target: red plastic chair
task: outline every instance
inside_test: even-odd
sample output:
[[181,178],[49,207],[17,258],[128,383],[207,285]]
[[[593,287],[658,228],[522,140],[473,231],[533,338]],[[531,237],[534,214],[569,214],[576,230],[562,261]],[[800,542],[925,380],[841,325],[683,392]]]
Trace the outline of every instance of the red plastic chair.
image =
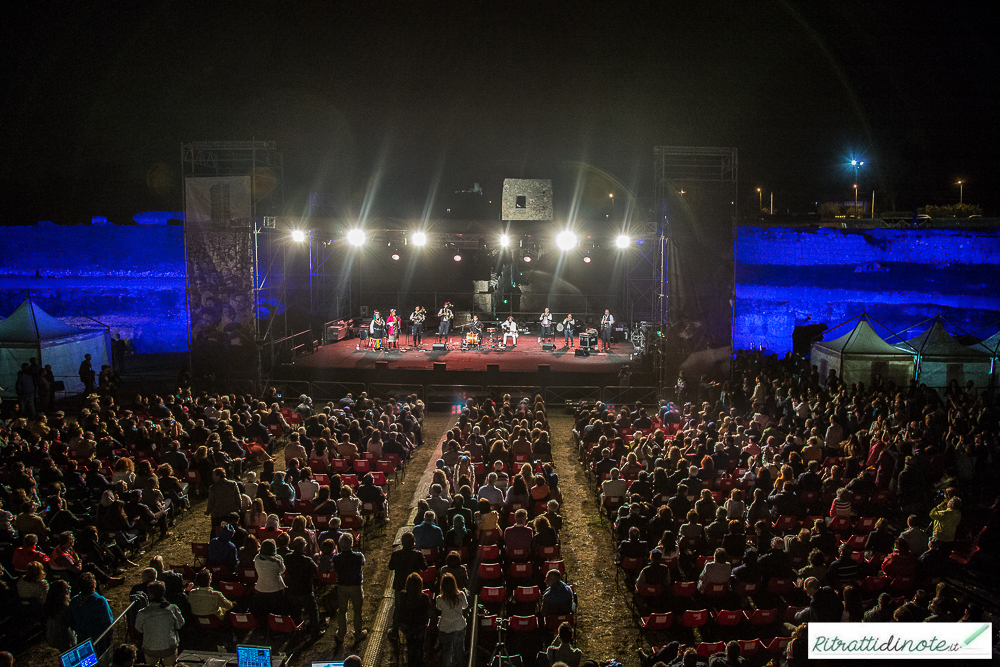
[[538,618],[532,614],[531,616],[512,616],[509,620],[509,630],[516,632],[530,632],[538,629]]
[[768,609],[766,610],[758,609],[750,613],[746,613],[746,620],[752,625],[769,625],[775,622],[778,617],[778,609]]
[[505,587],[484,587],[481,589],[480,598],[484,603],[502,603],[507,597]]
[[806,608],[804,607],[788,606],[785,610],[783,616],[783,622],[788,623],[795,623],[794,618],[795,614]]
[[316,577],[318,582],[324,585],[337,585],[337,574],[335,570],[318,570]]
[[700,627],[706,624],[710,617],[710,612],[706,609],[700,610],[689,610],[685,611],[681,618],[681,625],[690,628]]
[[671,594],[675,597],[690,597],[694,595],[697,589],[697,582],[673,582],[671,585]]
[[697,651],[699,656],[705,658],[720,652],[724,650],[725,646],[725,642],[720,641],[718,642],[703,642],[697,645]]
[[628,573],[637,573],[645,567],[645,559],[643,558],[625,557],[620,564],[621,569]]
[[868,533],[869,533],[873,530],[878,519],[877,517],[859,517],[854,526],[854,532],[859,533],[864,533],[866,538]]
[[794,588],[794,579],[790,578],[785,578],[773,577],[768,581],[767,592],[776,595],[784,595],[790,593]]
[[781,655],[785,653],[788,644],[792,638],[790,637],[775,637],[770,643],[765,646],[765,650],[774,654]]
[[478,572],[480,579],[488,581],[501,579],[503,576],[503,571],[502,566],[498,563],[481,563],[479,567]]
[[221,581],[217,583],[220,592],[231,600],[235,600],[244,597],[245,593],[245,589],[243,584],[239,582],[227,581]]
[[508,577],[511,579],[529,579],[534,573],[532,562],[512,562],[508,571]]
[[328,528],[330,524],[330,520],[332,515],[326,514],[322,514],[320,515],[313,515],[312,517],[314,525],[319,529],[324,529]]
[[836,533],[843,532],[850,530],[851,525],[851,521],[849,517],[834,517],[828,525],[829,530]]
[[650,585],[652,584],[645,584],[637,586],[636,591],[637,594],[640,598],[651,599],[662,597],[664,588],[662,584]]
[[499,632],[499,617],[496,615],[479,616],[479,627],[480,631],[493,632]]
[[560,575],[565,576],[566,571],[565,562],[561,560],[548,560],[544,562],[543,568],[543,572],[547,574],[550,570],[555,569],[559,571]]
[[195,567],[202,567],[206,561],[207,563],[208,553],[208,543],[199,543],[191,542],[191,548],[194,558],[194,563]]
[[258,624],[255,617],[251,613],[230,612],[229,615],[230,624],[234,629],[246,631],[252,631],[258,629]]
[[356,474],[341,474],[341,481],[342,485],[350,486],[355,489],[359,486],[358,478]]
[[294,618],[290,616],[282,615],[268,614],[268,629],[274,632],[286,634],[293,634],[299,631],[304,625],[304,621],[300,623],[296,624]]
[[560,558],[561,552],[560,545],[557,544],[552,546],[539,546],[537,549],[536,556],[542,560],[555,560]]
[[371,462],[365,459],[360,458],[355,460],[353,464],[353,468],[357,476],[359,477],[371,471]]
[[718,612],[717,613],[715,619],[717,625],[726,627],[740,625],[744,619],[744,613],[740,610],[723,610]]
[[258,575],[256,569],[253,567],[240,567],[238,574],[239,579],[246,585],[253,585],[257,580]]
[[555,633],[563,622],[569,623],[571,626],[575,626],[575,620],[574,616],[571,612],[570,614],[550,614],[545,617],[545,627],[550,632]]
[[736,640],[740,648],[742,656],[750,658],[763,648],[762,642],[757,638],[747,640]]
[[436,566],[430,566],[427,568],[419,572],[420,577],[425,584],[431,584],[435,582],[437,578],[438,571]]
[[872,595],[879,593],[884,589],[888,581],[887,577],[883,576],[867,576],[862,583],[862,591],[867,594]]
[[508,547],[505,551],[506,558],[510,561],[525,561],[530,559],[531,555],[529,548],[512,548]]
[[223,625],[222,619],[213,614],[206,616],[194,615],[198,628],[205,630],[214,630],[222,627]]
[[478,547],[477,554],[478,558],[483,561],[495,561],[499,559],[500,553],[500,549],[498,545],[494,544],[482,544]]
[[537,602],[541,596],[540,586],[519,586],[514,589],[514,600],[517,602],[524,603]]
[[783,533],[797,529],[799,525],[799,521],[795,516],[789,515],[780,515],[775,524],[775,530]]
[[350,468],[350,463],[345,459],[332,459],[330,463],[329,469],[331,473],[340,474],[346,473]]
[[740,581],[737,586],[737,593],[741,596],[750,596],[756,594],[760,589],[760,582],[750,582]]
[[708,584],[703,592],[703,594],[709,597],[720,597],[728,594],[729,590],[728,584]]

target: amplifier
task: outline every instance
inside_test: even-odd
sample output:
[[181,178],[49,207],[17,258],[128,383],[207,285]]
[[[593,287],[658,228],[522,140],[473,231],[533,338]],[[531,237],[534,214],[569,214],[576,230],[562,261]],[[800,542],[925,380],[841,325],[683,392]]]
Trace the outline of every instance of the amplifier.
[[596,333],[581,333],[579,336],[579,346],[584,349],[595,348],[598,346],[598,337]]

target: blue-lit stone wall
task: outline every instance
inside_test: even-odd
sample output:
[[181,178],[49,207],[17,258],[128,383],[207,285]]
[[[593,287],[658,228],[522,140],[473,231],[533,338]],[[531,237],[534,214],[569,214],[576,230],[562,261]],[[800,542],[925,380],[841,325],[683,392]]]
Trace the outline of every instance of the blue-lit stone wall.
[[[922,332],[927,326],[919,323],[940,313],[957,329],[985,338],[1000,329],[1000,230],[856,230],[767,227],[740,227],[737,232],[734,343],[736,349],[763,347],[781,353],[791,350],[794,325],[826,323],[831,328],[865,311],[905,339]],[[843,326],[825,336],[829,340],[848,332]],[[875,327],[885,338],[890,334]]]
[[131,341],[138,353],[187,351],[188,329],[185,282],[183,227],[160,225],[119,226],[106,224],[66,226],[41,223],[31,226],[0,227],[0,316],[7,316],[23,299],[18,293],[28,289],[32,298],[43,310],[76,326],[92,328],[100,322]]

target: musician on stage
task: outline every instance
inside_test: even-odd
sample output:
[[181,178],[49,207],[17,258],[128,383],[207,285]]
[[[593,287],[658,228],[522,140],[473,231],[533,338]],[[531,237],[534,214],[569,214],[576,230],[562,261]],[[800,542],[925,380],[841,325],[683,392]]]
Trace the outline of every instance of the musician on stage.
[[449,340],[449,334],[451,323],[454,318],[454,313],[450,302],[445,302],[438,313],[439,321],[438,342],[440,343],[443,335],[445,344],[448,344]]
[[379,311],[375,310],[373,314],[373,319],[369,326],[369,347],[376,349],[382,349],[386,335],[386,322],[382,317]]
[[509,316],[505,322],[501,326],[503,333],[502,345],[506,347],[507,343],[508,337],[512,338],[513,342],[513,346],[516,346],[518,337],[517,326],[512,316]]
[[419,347],[421,345],[423,325],[426,318],[426,312],[425,308],[418,305],[410,316],[410,320],[412,323],[412,333],[414,345]]
[[539,320],[542,326],[542,335],[539,342],[554,342],[552,322],[553,321],[553,317],[548,307],[546,307],[540,317]]
[[607,352],[610,351],[613,326],[615,321],[609,310],[607,308],[601,320],[600,332],[600,336],[603,343],[603,351]]
[[565,341],[565,347],[569,348],[574,346],[573,330],[575,323],[572,313],[569,313],[562,322]]
[[469,322],[470,333],[475,334],[475,340],[470,344],[481,345],[485,326],[483,322],[479,320],[478,315],[473,314],[470,324]]
[[388,346],[392,348],[398,349],[398,340],[402,324],[401,319],[397,314],[395,309],[391,309],[390,314],[386,321]]

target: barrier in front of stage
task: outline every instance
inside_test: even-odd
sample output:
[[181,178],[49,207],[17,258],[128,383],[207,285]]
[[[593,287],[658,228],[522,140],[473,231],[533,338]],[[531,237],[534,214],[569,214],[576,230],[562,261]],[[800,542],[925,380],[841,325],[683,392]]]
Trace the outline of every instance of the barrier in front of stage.
[[488,396],[493,399],[499,402],[505,394],[510,394],[512,404],[518,403],[524,398],[533,399],[534,395],[542,394],[543,390],[541,386],[513,386],[491,385],[485,388]]
[[637,400],[644,405],[658,405],[658,397],[659,391],[657,387],[627,387],[609,386],[604,388],[602,395],[603,402],[610,405],[634,404]]
[[384,401],[393,398],[400,400],[409,395],[414,394],[426,403],[425,392],[425,385],[415,384],[377,383],[371,383],[367,385],[369,398],[378,398]]
[[545,388],[544,393],[546,405],[550,407],[567,402],[576,403],[581,401],[596,402],[600,400],[602,395],[601,388],[596,386],[550,386]]
[[310,395],[316,403],[331,401],[338,401],[346,396],[347,393],[351,393],[354,397],[358,397],[362,392],[366,391],[366,387],[364,383],[339,382],[327,381],[313,381],[311,384],[311,391]]
[[279,397],[289,401],[296,400],[300,395],[305,394],[311,397],[311,390],[310,383],[306,381],[276,381],[270,384],[277,389]]
[[424,400],[429,409],[444,406],[464,406],[469,398],[473,398],[479,401],[487,395],[483,386],[479,385],[426,385]]

